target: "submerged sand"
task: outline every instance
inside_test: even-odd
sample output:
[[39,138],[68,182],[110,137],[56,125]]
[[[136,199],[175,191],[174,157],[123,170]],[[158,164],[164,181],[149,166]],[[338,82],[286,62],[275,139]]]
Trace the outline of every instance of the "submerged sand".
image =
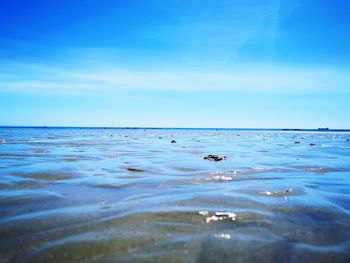
[[[286,131],[282,132],[262,131],[103,129],[17,129],[1,128],[0,133],[0,198],[0,262],[333,262],[348,262],[350,255],[350,133]],[[203,159],[208,155],[226,156],[221,158]]]

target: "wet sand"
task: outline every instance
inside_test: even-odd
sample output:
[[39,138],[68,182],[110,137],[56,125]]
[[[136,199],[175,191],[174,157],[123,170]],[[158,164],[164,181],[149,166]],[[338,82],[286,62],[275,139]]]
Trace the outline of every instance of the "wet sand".
[[[350,134],[337,132],[266,131],[103,129],[37,129],[1,128],[0,136],[0,262],[333,262],[349,262],[350,253]],[[203,158],[210,155],[217,155],[224,158]]]

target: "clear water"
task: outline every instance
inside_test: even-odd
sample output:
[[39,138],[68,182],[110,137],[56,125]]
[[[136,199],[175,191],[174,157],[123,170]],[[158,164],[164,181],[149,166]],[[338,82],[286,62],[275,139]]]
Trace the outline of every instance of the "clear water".
[[[39,129],[1,128],[0,133],[0,262],[333,262],[350,262],[350,133],[198,130],[66,129]],[[227,159],[221,163],[202,159],[209,154],[225,155]],[[174,138],[178,143],[171,143]]]

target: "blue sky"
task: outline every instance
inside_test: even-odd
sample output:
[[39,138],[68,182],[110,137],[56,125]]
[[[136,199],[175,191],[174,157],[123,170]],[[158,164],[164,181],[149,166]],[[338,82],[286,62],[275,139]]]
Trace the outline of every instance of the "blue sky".
[[103,0],[50,1],[44,0],[12,0],[2,2],[0,8],[0,125],[91,126],[149,126],[172,127],[253,127],[350,128],[350,17],[348,13],[350,2],[346,0],[323,1],[309,0],[190,0],[186,1],[166,0]]

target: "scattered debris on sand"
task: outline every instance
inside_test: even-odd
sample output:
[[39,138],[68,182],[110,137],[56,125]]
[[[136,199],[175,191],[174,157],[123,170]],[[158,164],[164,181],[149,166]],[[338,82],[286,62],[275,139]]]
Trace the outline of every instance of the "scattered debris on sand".
[[269,196],[285,196],[291,192],[292,192],[292,189],[291,188],[287,188],[282,191],[276,191],[270,192],[272,191],[266,191],[260,192],[261,194]]

